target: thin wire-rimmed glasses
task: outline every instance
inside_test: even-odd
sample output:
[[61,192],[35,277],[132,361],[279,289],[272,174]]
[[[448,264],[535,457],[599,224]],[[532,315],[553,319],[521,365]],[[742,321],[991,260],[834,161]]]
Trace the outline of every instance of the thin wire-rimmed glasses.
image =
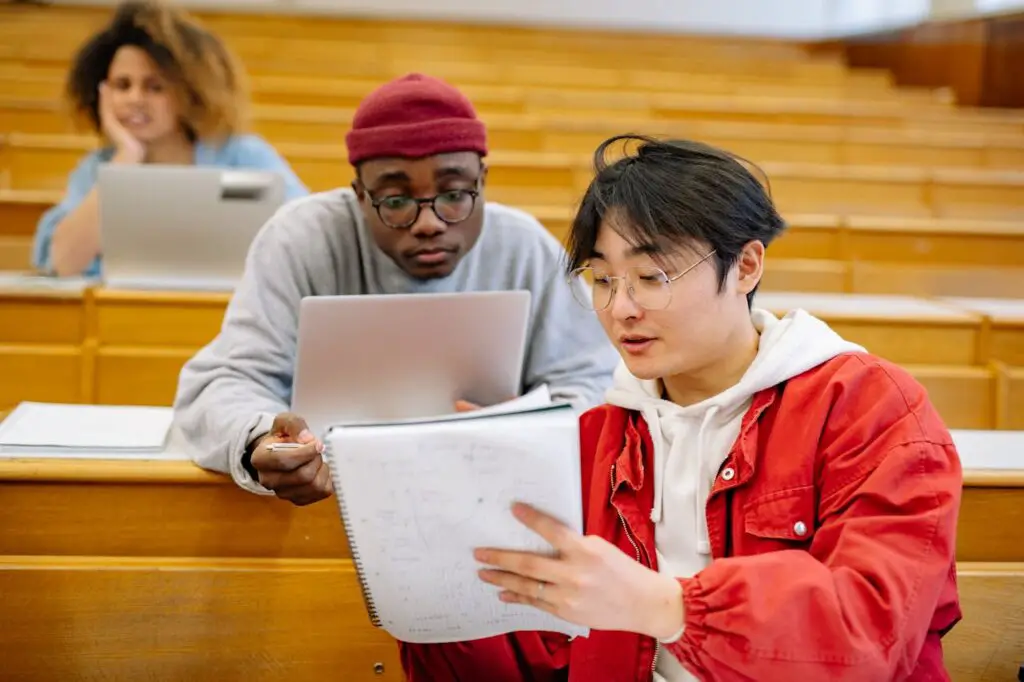
[[596,268],[591,266],[578,268],[571,273],[575,277],[580,277],[589,284],[590,296],[586,298],[588,291],[580,291],[580,287],[572,287],[574,298],[582,307],[595,311],[605,310],[615,298],[619,281],[626,282],[626,291],[635,304],[646,310],[660,310],[669,307],[672,297],[672,283],[706,261],[715,254],[713,250],[679,273],[670,277],[662,270],[655,266],[635,266],[627,268],[623,276],[611,276],[606,268]]
[[397,195],[374,199],[371,194],[371,204],[384,224],[393,229],[406,229],[415,224],[424,205],[429,205],[437,217],[449,226],[465,221],[473,214],[476,200],[480,193],[478,189],[456,189],[440,193],[432,197],[420,199],[403,195]]

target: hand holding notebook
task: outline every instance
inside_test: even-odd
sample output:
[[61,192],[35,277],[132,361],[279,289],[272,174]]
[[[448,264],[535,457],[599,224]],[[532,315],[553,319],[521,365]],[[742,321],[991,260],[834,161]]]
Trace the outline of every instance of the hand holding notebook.
[[557,631],[573,636],[589,632],[532,607],[500,602],[497,589],[481,581],[473,550],[485,546],[535,552],[552,552],[545,540],[520,524],[510,513],[514,501],[529,503],[581,533],[582,519],[577,416],[569,405],[536,405],[536,397],[524,397],[505,405],[433,419],[331,427],[325,438],[326,452],[339,505],[371,620],[401,641],[429,643],[473,640],[519,630]]

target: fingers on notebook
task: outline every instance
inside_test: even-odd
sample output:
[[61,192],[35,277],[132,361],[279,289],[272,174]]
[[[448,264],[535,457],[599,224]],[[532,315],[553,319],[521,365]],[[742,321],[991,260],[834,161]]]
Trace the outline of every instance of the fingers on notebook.
[[456,412],[468,412],[480,409],[480,406],[474,403],[468,401],[462,400],[457,400],[455,403],[455,408]]

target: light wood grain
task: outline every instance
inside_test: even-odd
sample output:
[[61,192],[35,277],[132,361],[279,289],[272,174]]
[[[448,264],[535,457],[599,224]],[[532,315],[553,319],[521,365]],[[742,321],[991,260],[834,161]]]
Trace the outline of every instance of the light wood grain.
[[958,588],[964,617],[943,640],[945,662],[954,682],[1004,682],[1017,679],[1018,670],[1024,663],[1024,564],[961,563],[958,567]]
[[0,556],[0,591],[5,595],[0,606],[0,652],[5,678],[25,682],[48,682],[59,679],[203,681],[242,680],[403,680],[395,642],[371,626],[358,589],[353,569],[349,561],[172,559],[136,560],[121,558],[32,557]]

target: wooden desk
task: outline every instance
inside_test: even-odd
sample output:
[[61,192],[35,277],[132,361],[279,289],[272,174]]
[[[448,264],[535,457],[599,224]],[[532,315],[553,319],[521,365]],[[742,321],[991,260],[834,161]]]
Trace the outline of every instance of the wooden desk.
[[75,403],[85,401],[88,395],[87,383],[90,361],[86,352],[87,320],[84,300],[85,292],[81,287],[70,286],[65,289],[32,289],[16,287],[0,288],[0,377],[0,409],[28,400]]
[[[200,682],[233,679],[316,681],[328,677],[350,680],[402,680],[395,645],[387,635],[371,627],[364,611],[335,504],[331,500],[303,508],[239,490],[230,479],[201,470],[184,461],[0,460],[0,494],[6,511],[0,518],[0,616],[0,653],[6,674],[26,682],[84,678],[101,668],[106,679],[193,680]],[[945,650],[955,680],[969,682],[983,660],[1000,671],[1018,652],[1022,620],[1012,608],[1022,593],[1024,565],[1005,563],[1024,561],[1024,472],[991,470],[966,473],[958,549],[964,607],[971,620],[958,627]]]
[[986,354],[990,359],[1011,365],[1024,366],[1024,299],[980,299],[955,297],[942,299],[948,303],[983,316],[987,326],[987,349]]
[[229,295],[221,293],[131,292],[109,290],[101,287],[91,290],[90,297],[94,310],[95,375],[91,388],[91,401],[102,404],[169,405],[173,402],[181,366],[219,332]]
[[30,268],[32,244],[37,225],[44,212],[61,199],[60,195],[52,192],[14,191],[0,188],[0,271],[24,271]]
[[863,345],[868,351],[900,364],[973,365],[984,362],[981,331],[983,318],[979,315],[922,299],[902,296],[858,295],[764,292],[757,295],[754,304],[782,315],[792,309],[801,308],[825,320],[835,331],[848,340]]
[[[228,295],[173,292],[120,292],[98,287],[75,292],[9,288],[0,290],[0,371],[13,380],[4,382],[0,391],[0,409],[12,407],[22,400],[114,404],[171,405],[182,364],[218,333]],[[948,304],[904,297],[791,294],[766,291],[758,295],[758,303],[780,314],[793,307],[803,307],[822,317],[843,335],[882,356],[903,364],[924,384],[949,425],[956,428],[986,428],[1003,427],[997,416],[1002,388],[988,362],[982,316]]]
[[19,287],[0,287],[0,371],[6,379],[0,386],[0,409],[12,407],[22,400],[111,404],[171,405],[182,364],[218,333],[228,299],[227,293],[120,292],[68,283],[67,288]]

